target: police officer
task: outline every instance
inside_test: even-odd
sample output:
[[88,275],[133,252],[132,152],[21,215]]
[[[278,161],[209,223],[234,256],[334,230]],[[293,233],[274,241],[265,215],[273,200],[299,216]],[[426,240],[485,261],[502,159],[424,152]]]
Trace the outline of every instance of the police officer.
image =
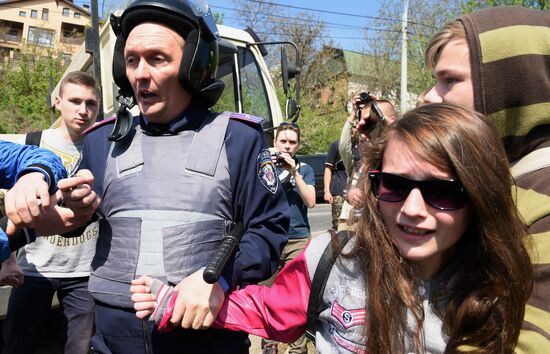
[[[225,291],[265,279],[276,269],[281,251],[286,242],[289,217],[288,205],[280,187],[258,118],[234,113],[217,114],[209,110],[222,93],[223,83],[215,79],[218,57],[218,32],[211,12],[188,1],[176,0],[136,0],[111,24],[117,36],[113,66],[113,76],[124,99],[115,121],[106,121],[94,127],[84,140],[82,168],[90,168],[95,177],[95,190],[102,198],[99,236],[88,287],[96,303],[96,335],[91,339],[94,350],[100,353],[248,353],[249,342],[246,334],[215,330],[194,331],[212,324],[223,301]],[[129,290],[131,280],[146,273],[171,285],[178,285],[179,293],[171,323],[176,329],[167,333],[157,333],[152,322],[142,322],[136,318]],[[200,268],[206,266],[219,244],[223,234],[230,231],[236,223],[243,223],[244,229],[238,251],[229,261],[218,283],[211,285],[203,281]],[[136,100],[141,114],[133,118],[123,108]]]

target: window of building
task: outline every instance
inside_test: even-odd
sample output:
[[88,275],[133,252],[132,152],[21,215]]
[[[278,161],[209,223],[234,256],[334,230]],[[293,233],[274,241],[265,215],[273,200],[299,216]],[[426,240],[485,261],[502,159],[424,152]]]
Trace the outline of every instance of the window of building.
[[10,28],[6,33],[4,36],[4,39],[8,41],[16,42],[20,42],[19,35],[19,31],[16,29]]
[[49,11],[47,8],[43,8],[42,13],[42,20],[47,21],[48,21]]
[[62,14],[64,16],[69,16],[69,11],[70,9],[66,7],[64,9],[63,7]]
[[26,17],[26,11],[19,11],[19,16],[22,17]]
[[81,16],[81,14],[77,12],[74,13],[74,18],[80,18]]
[[29,44],[33,44],[46,47],[54,47],[55,42],[55,31],[51,30],[34,27],[29,27],[28,36],[27,40]]
[[37,10],[31,10],[31,18],[37,18]]

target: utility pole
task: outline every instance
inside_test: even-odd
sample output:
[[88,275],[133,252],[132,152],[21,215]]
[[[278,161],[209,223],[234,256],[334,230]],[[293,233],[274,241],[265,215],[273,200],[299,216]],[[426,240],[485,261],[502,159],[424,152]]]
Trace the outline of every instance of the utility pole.
[[403,114],[407,111],[408,107],[407,76],[407,33],[408,11],[408,0],[404,0],[404,6],[402,18],[402,35],[401,58],[401,74],[400,97],[400,113]]
[[98,4],[98,0],[91,0],[92,20],[92,36],[93,58],[94,76],[98,84],[100,89],[99,106],[97,121],[103,120],[104,116],[103,106],[102,85],[101,78],[100,45],[99,27]]

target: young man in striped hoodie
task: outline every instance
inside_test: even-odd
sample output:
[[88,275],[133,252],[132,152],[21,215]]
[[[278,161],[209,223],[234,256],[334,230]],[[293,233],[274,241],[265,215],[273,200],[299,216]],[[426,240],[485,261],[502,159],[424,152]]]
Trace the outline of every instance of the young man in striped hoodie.
[[473,109],[488,116],[495,124],[504,144],[516,184],[514,193],[519,211],[529,229],[533,243],[532,260],[535,272],[534,287],[525,311],[524,324],[516,349],[516,353],[550,353],[550,347],[550,28],[550,12],[533,10],[521,7],[495,7],[465,15],[447,25],[433,37],[426,51],[426,63],[432,69],[435,85],[423,96],[426,103],[453,103]]

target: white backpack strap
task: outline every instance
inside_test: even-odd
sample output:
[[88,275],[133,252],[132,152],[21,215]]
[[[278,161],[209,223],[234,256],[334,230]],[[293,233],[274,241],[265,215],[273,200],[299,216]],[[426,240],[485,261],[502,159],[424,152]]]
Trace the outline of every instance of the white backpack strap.
[[511,166],[510,170],[512,175],[514,179],[518,179],[528,173],[550,166],[550,147],[547,147],[539,149],[533,151],[519,160]]

